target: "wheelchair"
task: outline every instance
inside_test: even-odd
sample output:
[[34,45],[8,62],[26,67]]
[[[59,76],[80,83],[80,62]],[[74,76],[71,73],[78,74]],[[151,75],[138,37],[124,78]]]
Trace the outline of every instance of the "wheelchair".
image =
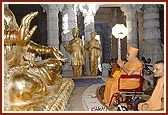
[[[142,75],[133,74],[131,75],[121,75],[119,79],[118,80],[118,92],[113,94],[111,98],[111,100],[109,106],[109,110],[126,111],[130,110],[135,111],[137,111],[137,107],[138,103],[143,102],[145,102],[148,98],[149,100],[150,95],[146,95],[144,92],[143,90],[142,92],[143,79]],[[138,80],[139,82],[139,86],[137,88],[131,89],[124,89],[120,87],[121,78],[122,79],[131,79]],[[114,99],[114,101],[112,104],[112,100]]]
[[[152,74],[153,74],[152,70],[146,67],[148,67],[148,65],[144,65],[142,69],[142,70],[141,74],[137,74],[127,75],[125,74],[120,76],[120,78],[118,80],[118,91],[111,96],[111,100],[109,106],[110,107],[106,107],[111,111],[138,111],[137,107],[140,102],[144,102],[150,98],[151,94],[152,93],[146,93],[146,90],[142,88],[144,84],[143,84],[145,79],[144,78],[144,71],[149,71],[151,75]],[[131,89],[122,89],[124,88],[120,87],[120,83],[122,79],[135,79],[139,81],[139,86],[135,88]],[[103,101],[104,95],[103,97],[105,86],[106,85],[101,85],[103,86],[98,87],[96,93],[99,100],[103,105],[102,99]],[[113,98],[114,100],[112,104],[112,102]],[[153,91],[152,89],[151,92]]]

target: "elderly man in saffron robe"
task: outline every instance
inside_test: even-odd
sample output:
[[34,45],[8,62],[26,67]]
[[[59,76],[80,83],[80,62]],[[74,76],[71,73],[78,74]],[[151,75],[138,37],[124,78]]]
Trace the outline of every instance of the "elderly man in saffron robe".
[[154,66],[154,71],[153,69],[154,76],[158,78],[157,83],[153,92],[151,96],[148,101],[139,103],[138,106],[138,110],[141,111],[157,111],[164,110],[164,63],[163,61],[159,61],[155,63]]
[[[140,74],[142,69],[142,64],[140,60],[136,57],[138,53],[138,49],[133,47],[129,47],[127,51],[127,60],[126,64],[125,61],[119,60],[118,59],[117,63],[120,67],[120,71],[116,74],[114,71],[114,76],[109,78],[106,82],[106,86],[105,87],[103,103],[107,106],[109,106],[114,102],[114,98],[113,97],[112,102],[111,99],[113,94],[117,92],[118,90],[118,80],[120,77],[120,75],[125,74],[129,75],[134,74]],[[122,79],[122,81],[120,83],[121,88],[128,89],[136,88],[139,87],[140,82],[138,80],[130,79]],[[111,103],[109,102],[111,101]]]

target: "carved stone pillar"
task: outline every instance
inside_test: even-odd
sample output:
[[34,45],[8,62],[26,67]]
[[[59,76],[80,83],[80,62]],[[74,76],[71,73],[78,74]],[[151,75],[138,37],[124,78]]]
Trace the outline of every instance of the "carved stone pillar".
[[65,76],[74,76],[73,73],[70,60],[70,55],[63,46],[64,44],[68,44],[68,43],[73,37],[72,33],[72,29],[75,27],[77,27],[77,21],[76,10],[74,9],[74,5],[69,4],[65,4],[63,8],[61,13],[62,15],[62,31],[63,29],[62,34],[62,42],[60,46],[60,50],[62,51],[64,55],[67,59],[67,63],[64,64],[62,70],[62,75]]
[[139,11],[137,14],[138,28],[138,33],[139,37],[138,35],[139,41],[138,40],[139,45],[139,57],[141,58],[143,54],[142,50],[140,49],[143,49],[143,22],[144,24],[143,15],[143,10]]
[[141,8],[142,5],[133,5],[127,4],[129,5],[123,5],[121,6],[121,10],[123,11],[126,16],[126,22],[128,30],[127,41],[127,47],[132,46],[138,48],[138,44],[137,29],[137,22],[136,11],[140,9],[138,8]]
[[[84,23],[85,27],[84,31],[85,35],[84,34],[85,38],[85,43],[88,42],[88,41],[90,37],[90,33],[93,31],[95,31],[94,25],[95,21],[94,23],[94,17],[96,13],[96,10],[97,12],[99,6],[98,6],[94,4],[87,4],[79,6],[83,8],[79,10],[83,11],[82,12],[84,17]],[[85,67],[85,75],[90,75],[89,59],[89,56],[87,51],[86,50],[86,54]]]
[[158,10],[159,5],[150,4],[148,5],[144,5],[144,22],[143,27],[144,25],[143,38],[143,50],[142,48],[143,56],[146,58],[151,58],[153,64],[154,63],[157,61],[162,60],[164,59],[163,50],[164,50],[161,43],[161,34],[160,30],[159,15],[159,8]]
[[46,4],[48,5],[44,4],[41,4],[41,5],[46,12],[47,14],[47,24],[48,38],[47,42],[48,46],[59,48],[59,33],[58,20],[58,16],[59,10],[61,6],[61,4],[57,5],[59,4]]

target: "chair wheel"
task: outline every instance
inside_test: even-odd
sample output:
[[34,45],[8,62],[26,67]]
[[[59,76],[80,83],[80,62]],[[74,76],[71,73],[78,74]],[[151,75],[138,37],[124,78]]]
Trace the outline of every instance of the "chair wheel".
[[142,102],[146,102],[147,101],[141,98],[138,98],[134,101],[133,106],[134,104],[133,109],[134,111],[138,111],[138,104]]
[[118,106],[117,112],[118,111],[128,111],[128,110],[125,106],[119,105]]

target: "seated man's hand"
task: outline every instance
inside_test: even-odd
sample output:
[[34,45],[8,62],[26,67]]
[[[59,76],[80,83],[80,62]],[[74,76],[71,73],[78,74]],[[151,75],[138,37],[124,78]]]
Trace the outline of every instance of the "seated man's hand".
[[117,60],[117,64],[121,67],[125,66],[124,65],[124,61],[120,60]]

